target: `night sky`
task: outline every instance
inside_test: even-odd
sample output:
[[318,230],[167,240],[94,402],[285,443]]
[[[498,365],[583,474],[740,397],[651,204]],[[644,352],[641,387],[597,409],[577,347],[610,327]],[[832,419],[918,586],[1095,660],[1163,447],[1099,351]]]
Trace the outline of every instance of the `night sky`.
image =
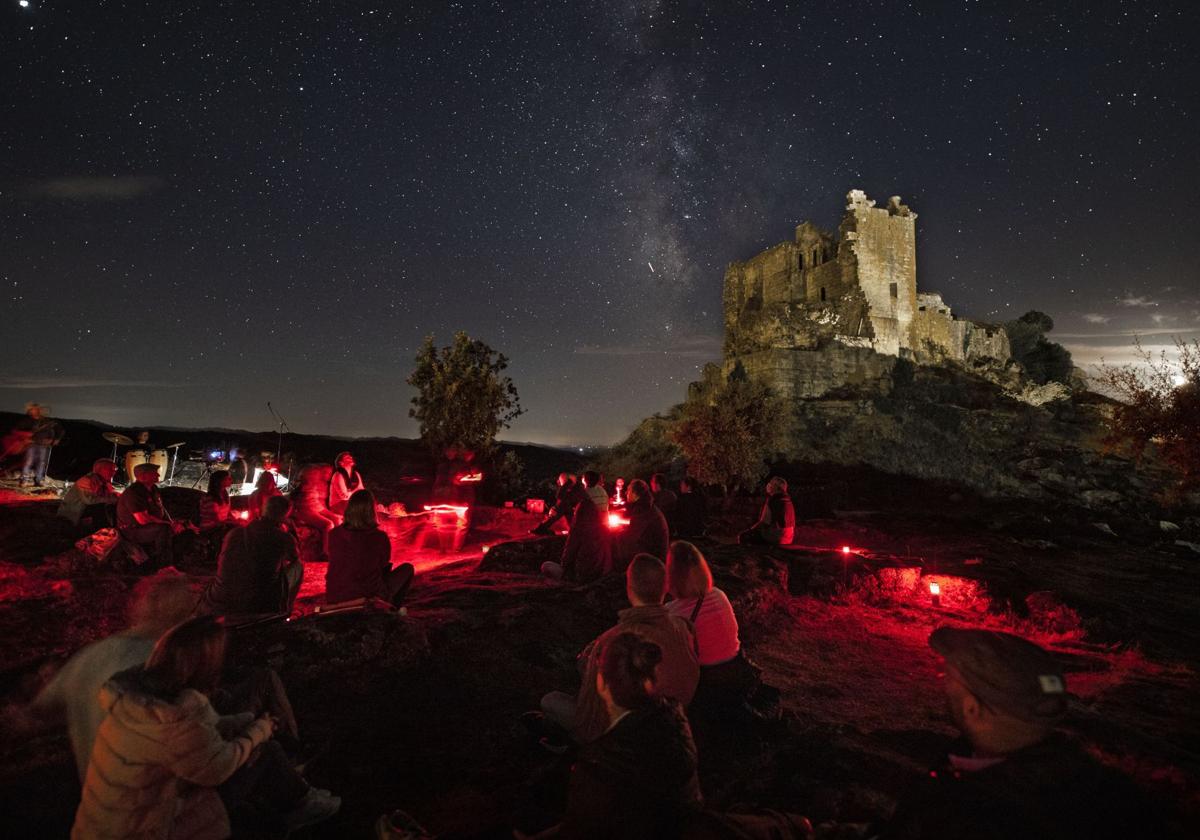
[[1200,4],[1107,3],[691,2],[135,2],[0,0],[0,280],[3,290],[0,408],[19,410],[28,399],[48,403],[56,414],[116,424],[271,428],[268,399],[299,433],[413,436],[405,380],[423,335],[447,344],[459,328],[505,352],[527,412],[504,437],[560,444],[612,443],[643,417],[680,401],[702,365],[720,356],[723,266],[788,238],[800,220],[835,228],[850,188],[862,188],[881,205],[897,193],[918,213],[918,287],[942,293],[957,315],[1004,321],[1035,307],[1050,314],[1079,363],[1127,359],[1133,331],[1152,346],[1200,334],[1198,105]]

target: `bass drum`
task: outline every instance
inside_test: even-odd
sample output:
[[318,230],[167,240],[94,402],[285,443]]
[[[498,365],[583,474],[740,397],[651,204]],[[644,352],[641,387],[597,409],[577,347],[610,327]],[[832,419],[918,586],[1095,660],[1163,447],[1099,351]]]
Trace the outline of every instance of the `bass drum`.
[[135,482],[134,470],[139,464],[146,463],[148,459],[146,453],[140,450],[131,450],[125,454],[125,469],[129,483]]
[[169,450],[163,449],[156,449],[150,452],[147,459],[149,463],[156,464],[159,468],[159,481],[165,483],[169,476],[170,455]]

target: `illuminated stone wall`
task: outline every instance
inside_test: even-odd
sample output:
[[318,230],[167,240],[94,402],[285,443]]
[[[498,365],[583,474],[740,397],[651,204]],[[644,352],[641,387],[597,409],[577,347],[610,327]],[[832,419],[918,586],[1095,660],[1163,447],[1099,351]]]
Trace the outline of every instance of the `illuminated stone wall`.
[[[730,263],[724,277],[725,371],[739,364],[752,376],[765,379],[782,395],[813,398],[843,386],[882,382],[891,374],[895,358],[906,358],[921,364],[957,363],[971,365],[1007,362],[1011,354],[1003,328],[955,318],[939,294],[917,292],[915,214],[895,196],[881,209],[859,189],[848,193],[846,210],[836,238],[807,221],[796,227],[794,240],[778,244],[742,262]],[[871,352],[894,361],[867,361]]]

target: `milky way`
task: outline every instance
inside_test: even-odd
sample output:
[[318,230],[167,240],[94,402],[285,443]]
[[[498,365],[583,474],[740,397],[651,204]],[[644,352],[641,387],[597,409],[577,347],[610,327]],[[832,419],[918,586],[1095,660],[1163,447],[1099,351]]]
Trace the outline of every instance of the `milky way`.
[[722,268],[784,239],[802,219],[834,228],[851,187],[882,201],[897,193],[918,213],[918,280],[965,316],[1002,321],[1035,307],[1049,313],[1079,361],[1126,357],[1131,331],[1153,344],[1200,329],[1200,287],[1192,254],[1199,218],[1195,145],[1196,4],[1090,4],[1084,17],[1057,4],[737,3],[74,3],[7,3],[0,12],[0,150],[0,277],[5,297],[0,409],[39,399],[61,414],[130,425],[270,427],[269,398],[298,432],[412,435],[404,380],[421,337],[464,329],[506,353],[528,412],[507,436],[549,442],[612,442],[641,417],[680,401],[702,365],[720,357]]

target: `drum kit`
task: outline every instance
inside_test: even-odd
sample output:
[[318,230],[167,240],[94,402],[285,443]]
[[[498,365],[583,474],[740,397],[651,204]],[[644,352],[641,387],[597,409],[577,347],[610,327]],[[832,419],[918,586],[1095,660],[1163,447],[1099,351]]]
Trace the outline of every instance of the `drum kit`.
[[[178,451],[186,442],[178,442],[165,447],[151,450],[133,449],[126,452],[124,458],[125,473],[130,483],[134,482],[134,470],[139,464],[148,463],[157,465],[162,483],[169,484],[173,481],[178,459]],[[113,445],[112,460],[117,463],[118,447],[130,447],[135,445],[134,440],[127,436],[116,432],[103,432],[102,437]]]

